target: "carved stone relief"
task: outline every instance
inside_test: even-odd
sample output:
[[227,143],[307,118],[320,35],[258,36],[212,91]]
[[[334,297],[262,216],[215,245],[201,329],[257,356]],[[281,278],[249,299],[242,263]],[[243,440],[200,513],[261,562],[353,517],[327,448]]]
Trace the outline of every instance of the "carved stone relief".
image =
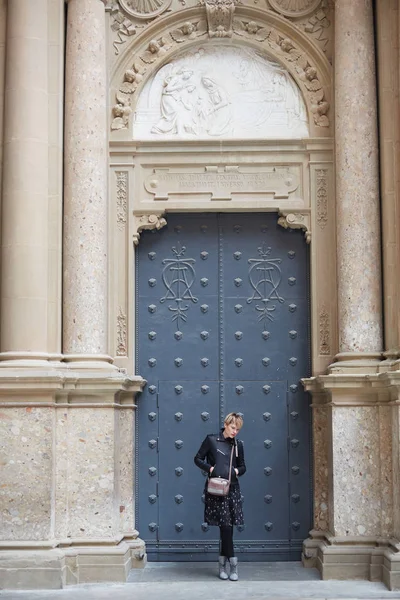
[[280,216],[278,220],[278,224],[286,229],[300,229],[304,230],[306,242],[310,244],[311,240],[310,215],[308,214],[297,213],[286,211],[280,211]]
[[127,319],[125,313],[120,306],[117,317],[117,343],[116,356],[127,356]]
[[318,10],[308,18],[300,21],[297,25],[307,34],[313,38],[314,43],[316,43],[327,56],[330,61],[332,60],[333,42],[333,23],[332,10],[328,0],[323,0]]
[[330,338],[330,322],[329,313],[324,306],[319,313],[319,323],[318,321],[319,329],[319,355],[331,355]]
[[156,17],[169,8],[172,0],[119,0],[122,7],[128,14],[134,17],[146,19]]
[[329,127],[328,113],[330,106],[325,97],[325,93],[321,83],[318,78],[318,74],[316,69],[310,62],[308,58],[303,51],[301,51],[291,39],[280,35],[277,31],[271,28],[262,26],[253,21],[241,21],[234,19],[234,30],[238,35],[254,39],[259,42],[265,42],[282,61],[292,64],[304,85],[311,104],[311,111],[316,125],[322,127]]
[[327,224],[328,220],[328,185],[327,176],[328,172],[327,169],[316,169],[316,187],[317,209],[317,222],[320,228],[324,229]]
[[128,172],[124,171],[117,171],[116,174],[116,178],[117,216],[117,224],[119,229],[122,230],[125,228],[127,219],[128,187]]
[[[291,138],[308,137],[308,121],[304,102],[299,89],[286,69],[262,56],[253,49],[232,46],[208,45],[182,53],[178,58],[162,67],[146,84],[140,96],[134,116],[133,135],[135,139],[196,139],[215,138],[262,139],[278,137]],[[184,34],[178,34],[176,29],[171,35],[181,42]],[[197,23],[191,35],[200,31]]]
[[212,37],[221,38],[232,37],[233,32],[232,28],[233,16],[235,8],[235,0],[200,0],[201,4],[205,5],[207,18],[209,36]]
[[142,28],[144,25],[135,24],[128,18],[116,7],[111,10],[112,20],[111,25],[111,29],[116,35],[113,45],[115,51],[115,55],[118,55],[120,51],[120,46],[126,43],[129,38],[137,33],[137,30]]
[[[176,46],[207,34],[205,21],[201,19],[186,22],[157,39],[152,39],[125,74],[116,95],[111,128],[115,130],[128,127],[130,118],[132,97],[149,65],[162,61],[164,65],[146,84],[141,94],[135,116],[134,135],[136,139],[151,139],[164,135],[205,138],[223,135],[229,138],[242,137],[304,137],[308,135],[306,113],[303,99],[298,87],[285,67],[264,57],[262,53],[263,48],[268,49],[284,64],[290,65],[296,72],[309,102],[310,111],[317,127],[330,127],[328,115],[330,107],[316,69],[305,54],[291,39],[282,36],[274,29],[253,21],[235,18],[232,25],[233,34],[260,44],[260,52],[237,46],[222,46],[210,45],[194,48],[165,65],[165,57]],[[286,124],[274,134],[273,127],[278,113],[284,111],[286,106]],[[254,136],[254,132],[244,133],[250,119],[258,135]],[[238,107],[244,98],[247,105],[238,113]],[[260,133],[260,125],[267,125],[267,132]],[[171,128],[165,126],[171,119]],[[179,122],[182,130],[178,134]]]
[[133,241],[136,246],[139,242],[140,236],[140,232],[143,230],[158,230],[165,226],[167,223],[166,219],[159,214],[149,214],[145,215],[135,215],[133,221]]
[[301,17],[309,14],[315,10],[318,6],[322,0],[269,0],[269,3],[273,9],[277,11],[281,15],[289,17]]

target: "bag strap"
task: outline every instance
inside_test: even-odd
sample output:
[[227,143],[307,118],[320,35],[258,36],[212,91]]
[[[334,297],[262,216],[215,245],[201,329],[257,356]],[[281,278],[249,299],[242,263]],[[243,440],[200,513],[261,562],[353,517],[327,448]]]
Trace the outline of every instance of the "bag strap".
[[233,457],[234,447],[235,447],[233,443],[232,447],[230,460],[229,477],[229,486],[231,483],[231,475],[232,465]]

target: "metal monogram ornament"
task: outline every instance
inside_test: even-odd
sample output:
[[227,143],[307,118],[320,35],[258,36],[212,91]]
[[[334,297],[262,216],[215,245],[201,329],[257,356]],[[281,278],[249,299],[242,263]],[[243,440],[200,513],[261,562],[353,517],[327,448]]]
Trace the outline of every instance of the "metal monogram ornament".
[[266,325],[267,319],[273,322],[274,318],[271,313],[276,310],[276,304],[273,304],[274,299],[282,304],[285,300],[279,295],[278,290],[282,277],[281,269],[278,265],[282,262],[280,258],[269,258],[272,249],[264,244],[258,248],[259,258],[254,258],[247,260],[250,265],[249,274],[249,281],[254,291],[251,297],[246,300],[248,304],[258,300],[263,304],[255,304],[256,311],[260,313],[258,321],[264,321],[264,328]]
[[161,262],[164,266],[162,273],[162,280],[167,290],[165,295],[160,300],[160,304],[168,300],[175,300],[176,306],[171,305],[167,307],[173,313],[172,320],[177,322],[178,327],[180,327],[180,321],[187,322],[187,312],[190,306],[183,301],[188,300],[194,303],[198,303],[198,298],[192,295],[191,289],[195,280],[195,272],[194,267],[195,259],[191,258],[185,258],[186,247],[178,245],[171,248],[175,257],[165,259]]

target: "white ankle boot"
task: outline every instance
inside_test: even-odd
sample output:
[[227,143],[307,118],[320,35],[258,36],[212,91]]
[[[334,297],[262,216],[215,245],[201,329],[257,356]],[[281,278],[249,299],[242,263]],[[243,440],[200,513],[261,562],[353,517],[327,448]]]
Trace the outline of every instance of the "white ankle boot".
[[223,580],[227,580],[228,579],[228,575],[226,571],[226,566],[227,558],[223,556],[220,556],[219,559],[219,578]]
[[230,574],[229,579],[232,581],[237,581],[238,579],[238,559],[237,557],[233,557],[229,559],[230,565]]

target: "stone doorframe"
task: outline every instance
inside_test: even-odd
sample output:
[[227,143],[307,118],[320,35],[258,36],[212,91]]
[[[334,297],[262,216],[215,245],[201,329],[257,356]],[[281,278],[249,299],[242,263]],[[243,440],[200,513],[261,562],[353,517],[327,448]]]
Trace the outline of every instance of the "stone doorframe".
[[[211,34],[199,24],[206,18],[204,7],[192,8],[157,19],[123,51],[112,73],[110,95],[110,223],[109,340],[115,364],[130,373],[135,362],[135,333],[134,246],[139,244],[142,230],[160,229],[166,224],[169,212],[233,212],[262,211],[275,212],[278,223],[283,227],[303,230],[306,240],[310,244],[311,298],[311,336],[312,370],[314,375],[322,374],[333,361],[338,348],[336,264],[336,233],[334,187],[334,148],[332,127],[331,92],[332,70],[326,56],[298,29],[287,20],[273,13],[238,4],[229,37],[217,42],[249,46],[262,51],[289,71],[300,88],[308,113],[310,138],[303,140],[224,142],[222,152],[220,142],[132,142],[132,114],[142,88],[155,72],[185,48],[207,42]],[[206,199],[199,200],[184,183],[189,178],[195,178],[210,179]],[[235,195],[235,181],[239,178],[251,192],[245,198]],[[262,177],[264,195],[252,193],[251,179]],[[212,186],[218,178],[226,180],[214,196]],[[314,437],[324,436],[324,431],[314,431]],[[180,200],[179,191],[185,194],[185,201]]]

